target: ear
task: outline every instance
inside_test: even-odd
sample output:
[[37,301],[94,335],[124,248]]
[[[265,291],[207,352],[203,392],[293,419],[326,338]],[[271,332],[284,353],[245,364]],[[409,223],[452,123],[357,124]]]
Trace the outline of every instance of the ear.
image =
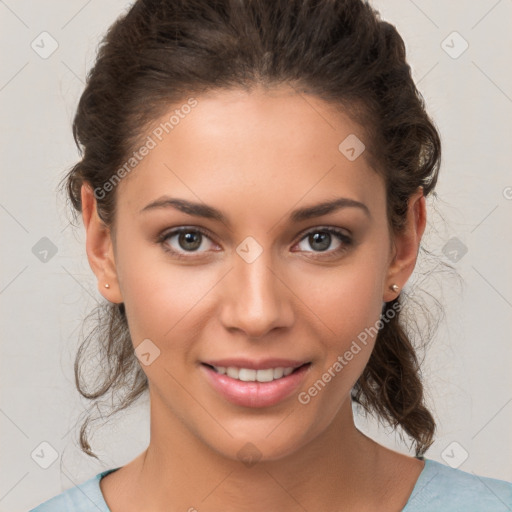
[[[97,211],[97,203],[92,188],[89,184],[83,184],[81,190],[82,212],[82,217],[86,233],[86,247],[87,255],[90,266],[98,280],[98,290],[106,299],[113,303],[121,303],[123,302],[118,283],[111,232],[104,222],[99,217]],[[105,288],[105,284],[109,284],[109,288]]]
[[[384,287],[383,301],[387,302],[395,299],[411,275],[415,267],[421,239],[425,229],[426,223],[426,205],[425,198],[423,194],[423,188],[419,187],[417,191],[409,197],[408,204],[407,218],[403,229],[400,233],[394,234],[392,240],[392,252]],[[397,284],[399,288],[399,292],[395,292],[389,288],[392,284]]]

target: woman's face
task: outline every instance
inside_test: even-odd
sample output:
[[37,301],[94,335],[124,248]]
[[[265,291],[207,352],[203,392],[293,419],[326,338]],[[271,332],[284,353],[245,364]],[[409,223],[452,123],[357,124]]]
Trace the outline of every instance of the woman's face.
[[[397,296],[387,288],[391,284],[388,273],[393,253],[387,222],[384,181],[369,166],[361,141],[368,145],[362,128],[315,97],[296,94],[292,89],[282,88],[267,92],[218,91],[196,98],[197,106],[180,110],[179,123],[161,130],[179,104],[159,119],[149,134],[147,156],[119,183],[113,256],[115,275],[110,290],[102,290],[107,299],[125,304],[132,339],[149,382],[152,407],[152,436],[190,436],[226,457],[278,459],[297,450],[321,434],[345,424],[350,412],[350,391],[368,361],[375,340],[367,333],[379,320],[383,302]],[[337,208],[313,208],[339,200]]]

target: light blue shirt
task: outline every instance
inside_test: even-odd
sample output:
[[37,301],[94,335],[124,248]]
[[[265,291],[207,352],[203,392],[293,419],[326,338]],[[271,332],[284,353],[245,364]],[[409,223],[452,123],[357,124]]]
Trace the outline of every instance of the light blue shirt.
[[[449,467],[429,459],[425,459],[425,465],[402,512],[512,512],[512,483],[490,478],[482,477]],[[120,468],[115,468],[100,473],[85,482],[66,491],[43,503],[29,512],[110,512],[102,494],[99,483],[102,477]]]

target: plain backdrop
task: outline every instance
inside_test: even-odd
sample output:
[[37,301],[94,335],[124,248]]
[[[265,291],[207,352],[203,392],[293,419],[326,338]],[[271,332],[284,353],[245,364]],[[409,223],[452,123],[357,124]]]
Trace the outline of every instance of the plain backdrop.
[[[1,438],[0,512],[22,512],[105,469],[127,464],[146,447],[149,438],[148,405],[144,401],[95,432],[91,443],[102,460],[101,464],[81,454],[77,444],[78,418],[87,405],[74,388],[73,362],[84,316],[101,298],[86,258],[82,224],[74,230],[62,196],[56,193],[57,182],[79,157],[70,132],[73,115],[102,34],[129,5],[119,0],[49,0],[42,2],[8,0],[0,2],[2,65],[0,71],[0,104],[2,110],[0,216],[2,239],[0,286],[1,326],[1,373],[0,420]],[[424,0],[383,0],[374,2],[384,18],[395,25],[404,38],[413,75],[443,138],[443,160],[435,205],[429,204],[429,223],[424,246],[455,268],[462,282],[442,272],[415,272],[411,280],[432,291],[444,305],[446,311],[424,361],[425,385],[440,429],[427,457],[478,474],[512,481],[512,377],[510,372],[512,357],[512,228],[512,66],[512,2],[508,0],[446,1]],[[358,417],[359,426],[384,444],[404,452],[408,447],[373,421]]]

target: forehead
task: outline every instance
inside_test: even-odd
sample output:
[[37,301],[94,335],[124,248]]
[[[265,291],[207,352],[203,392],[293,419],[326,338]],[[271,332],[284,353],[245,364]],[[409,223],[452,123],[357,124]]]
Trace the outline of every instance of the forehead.
[[155,122],[142,138],[151,148],[132,171],[120,183],[118,192],[121,206],[139,211],[149,202],[164,194],[177,195],[196,201],[203,200],[210,204],[216,200],[219,207],[238,202],[247,209],[264,208],[270,203],[291,207],[302,199],[305,203],[339,194],[364,202],[374,203],[377,208],[382,201],[384,185],[381,179],[369,164],[365,147],[369,144],[364,129],[347,115],[312,95],[300,94],[290,87],[285,86],[268,90],[257,89],[249,92],[239,89],[215,91],[195,97],[195,107],[183,108],[188,102],[173,105]]

